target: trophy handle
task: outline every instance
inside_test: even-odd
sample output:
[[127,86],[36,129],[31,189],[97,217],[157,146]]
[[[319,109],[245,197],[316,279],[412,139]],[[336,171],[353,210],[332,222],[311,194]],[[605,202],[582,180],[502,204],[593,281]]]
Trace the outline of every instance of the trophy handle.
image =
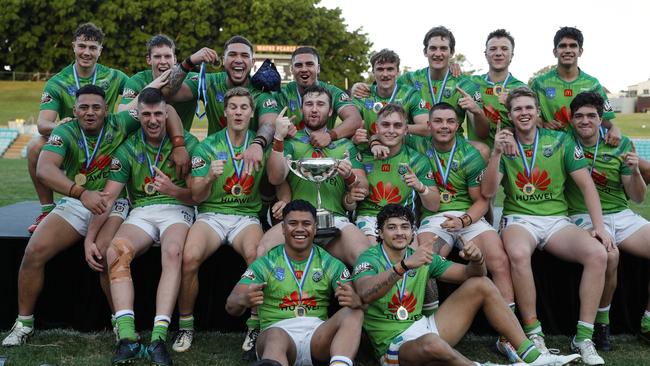
[[287,165],[290,170],[297,176],[302,178],[305,179],[305,178],[299,171],[297,167],[298,165],[298,160],[294,160],[290,159],[293,157],[291,155],[287,155],[286,158]]

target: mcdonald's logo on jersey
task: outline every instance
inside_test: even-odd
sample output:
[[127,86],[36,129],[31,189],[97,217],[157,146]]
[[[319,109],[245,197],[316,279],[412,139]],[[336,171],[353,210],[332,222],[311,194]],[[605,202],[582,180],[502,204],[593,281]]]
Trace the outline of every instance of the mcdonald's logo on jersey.
[[489,95],[494,95],[494,89],[491,87],[486,89],[486,94]]
[[572,89],[564,89],[564,96],[567,97],[571,97],[573,96],[573,92]]
[[382,172],[390,172],[391,168],[390,164],[382,164],[381,169]]

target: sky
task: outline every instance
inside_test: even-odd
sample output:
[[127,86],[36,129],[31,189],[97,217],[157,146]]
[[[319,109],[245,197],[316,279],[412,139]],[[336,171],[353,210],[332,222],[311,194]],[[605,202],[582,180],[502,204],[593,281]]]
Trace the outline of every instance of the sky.
[[401,65],[417,69],[425,67],[428,63],[423,55],[422,40],[427,31],[434,26],[443,25],[452,31],[456,39],[456,53],[464,54],[474,69],[481,69],[481,73],[487,72],[487,64],[483,53],[487,34],[498,28],[506,28],[515,38],[514,58],[509,68],[513,76],[525,82],[538,70],[545,66],[556,63],[553,53],[553,35],[562,26],[574,26],[582,31],[585,39],[579,65],[583,71],[599,79],[602,85],[612,92],[626,90],[628,86],[650,79],[650,2],[641,0],[594,1],[576,0],[547,0],[542,2],[502,0],[490,1],[449,1],[377,0],[373,1],[357,0],[322,0],[320,5],[329,8],[340,8],[349,30],[361,28],[373,44],[372,51],[388,48],[397,52],[401,59]]

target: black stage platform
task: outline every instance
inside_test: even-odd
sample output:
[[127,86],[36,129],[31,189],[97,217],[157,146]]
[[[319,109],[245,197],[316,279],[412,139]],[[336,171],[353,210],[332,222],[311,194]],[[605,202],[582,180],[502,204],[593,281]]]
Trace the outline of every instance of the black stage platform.
[[[45,285],[35,311],[38,328],[69,327],[82,331],[89,331],[108,328],[110,312],[98,283],[98,275],[88,268],[83,257],[82,242],[59,255],[46,266]],[[579,266],[563,262],[544,253],[536,253],[533,258],[533,264],[538,295],[538,313],[547,334],[573,334],[578,316],[578,287],[581,270]],[[224,246],[203,265],[200,271],[200,290],[195,313],[197,328],[201,330],[240,331],[244,329],[244,318],[233,318],[225,313],[224,306],[227,296],[245,268],[245,263],[230,247]],[[29,239],[26,229],[38,213],[38,202],[24,202],[10,206],[0,207],[0,330],[11,328],[17,312],[17,276],[22,255]],[[639,321],[646,304],[650,269],[647,261],[622,253],[619,268],[619,287],[616,293],[610,315],[613,333],[637,333],[639,326]],[[159,248],[153,248],[144,255],[133,261],[132,270],[136,292],[135,309],[137,329],[150,329],[154,314],[156,289],[160,273]],[[474,331],[478,333],[491,332],[481,316],[474,325]],[[441,283],[442,298],[454,287]],[[173,319],[172,326],[176,327],[177,321]]]

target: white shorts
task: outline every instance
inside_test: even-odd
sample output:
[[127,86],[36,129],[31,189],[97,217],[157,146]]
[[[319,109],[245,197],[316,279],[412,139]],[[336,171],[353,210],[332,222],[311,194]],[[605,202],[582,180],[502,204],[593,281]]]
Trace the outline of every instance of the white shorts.
[[[629,209],[624,210],[616,213],[608,214],[604,214],[603,217],[605,228],[614,239],[616,244],[618,245],[633,234],[649,223],[646,219]],[[591,230],[593,226],[591,218],[588,214],[579,214],[570,216],[573,223],[574,223],[579,227],[586,230]]]
[[511,225],[518,225],[522,227],[532,235],[537,244],[537,249],[542,250],[552,235],[569,226],[574,225],[569,218],[565,216],[544,216],[522,215],[508,215],[502,217],[500,225],[500,231]]
[[[61,217],[67,222],[82,236],[86,236],[89,224],[92,214],[86,207],[84,207],[80,200],[69,197],[62,197],[58,202],[52,213],[56,214]],[[129,212],[129,201],[125,198],[118,198],[114,203],[109,217],[115,216],[125,220]]]
[[155,204],[150,206],[138,207],[133,209],[124,223],[134,225],[146,232],[152,238],[154,242],[159,242],[161,237],[169,226],[176,224],[182,223],[190,227],[194,219],[194,208],[177,204]]
[[[456,231],[451,231],[444,229],[440,226],[446,219],[442,213],[437,214],[425,217],[422,221],[419,228],[418,233],[428,232],[436,234],[440,239],[444,240],[447,245],[453,248],[455,243],[459,243],[456,246],[461,249],[459,239],[460,235],[466,240],[470,240],[483,233],[489,231],[496,231],[483,217],[469,226]],[[443,214],[450,214],[458,217],[462,216],[466,212],[458,211],[448,211]]]
[[367,236],[373,236],[377,237],[377,220],[376,216],[358,216],[356,222],[357,227]]
[[210,212],[206,212],[198,214],[196,221],[201,221],[209,225],[212,230],[216,232],[223,241],[232,244],[236,236],[249,225],[260,225],[260,221],[257,217],[225,214]]
[[381,359],[380,362],[382,366],[392,366],[399,365],[399,358],[398,360],[400,346],[407,342],[418,338],[424,335],[431,333],[439,335],[434,315],[427,316],[424,316],[413,324],[403,332],[392,340],[387,351]]
[[317,317],[296,317],[298,318],[285,319],[274,324],[266,329],[275,328],[279,328],[285,331],[292,339],[296,347],[296,358],[294,366],[312,366],[311,349],[311,340],[314,333],[319,326],[325,322]]

